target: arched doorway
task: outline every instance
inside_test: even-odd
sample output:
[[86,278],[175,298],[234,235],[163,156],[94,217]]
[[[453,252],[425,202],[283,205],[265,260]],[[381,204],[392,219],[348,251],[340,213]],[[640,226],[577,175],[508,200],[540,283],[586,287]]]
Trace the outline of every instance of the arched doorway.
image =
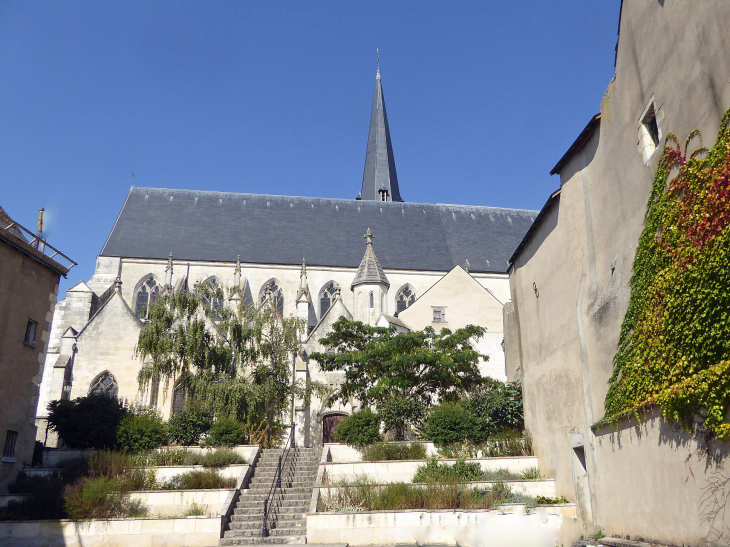
[[331,413],[323,416],[323,443],[335,443],[334,433],[337,426],[343,419],[347,417],[347,414],[343,413]]

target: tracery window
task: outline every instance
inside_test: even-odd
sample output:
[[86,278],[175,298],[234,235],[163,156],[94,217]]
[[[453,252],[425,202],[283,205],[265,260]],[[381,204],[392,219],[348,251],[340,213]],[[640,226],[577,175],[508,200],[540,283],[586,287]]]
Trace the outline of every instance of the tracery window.
[[264,285],[261,292],[261,301],[263,305],[266,297],[267,287],[270,288],[271,293],[271,297],[273,300],[273,304],[279,315],[283,317],[284,305],[284,300],[283,291],[278,284],[276,280],[271,280]]
[[331,281],[321,290],[320,295],[320,317],[323,317],[335,301],[335,297],[336,291],[340,288],[338,284],[333,281]]
[[118,394],[118,385],[115,378],[109,371],[105,371],[97,376],[90,385],[89,394],[92,395],[105,395],[110,397],[117,398]]
[[159,295],[161,287],[154,277],[150,276],[137,290],[135,297],[135,312],[138,317],[143,320],[147,319],[150,307]]
[[396,311],[399,313],[409,307],[416,299],[415,291],[408,285],[404,285],[398,292],[396,296]]
[[212,276],[202,283],[202,295],[201,299],[205,308],[211,310],[214,319],[220,319],[220,312],[223,307],[223,295],[222,288],[216,277]]

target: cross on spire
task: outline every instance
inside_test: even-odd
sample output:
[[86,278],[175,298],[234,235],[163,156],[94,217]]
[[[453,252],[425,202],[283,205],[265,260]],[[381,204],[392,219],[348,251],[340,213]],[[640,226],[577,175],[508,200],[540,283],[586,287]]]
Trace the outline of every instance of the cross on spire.
[[373,240],[375,236],[372,233],[370,229],[371,228],[368,228],[366,233],[363,237],[366,239],[367,243],[367,245],[372,245],[372,238]]

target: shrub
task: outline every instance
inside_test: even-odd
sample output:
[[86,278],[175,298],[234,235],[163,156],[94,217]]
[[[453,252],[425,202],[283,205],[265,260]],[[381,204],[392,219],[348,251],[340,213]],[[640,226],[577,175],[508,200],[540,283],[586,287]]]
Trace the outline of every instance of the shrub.
[[518,474],[511,471],[505,468],[501,468],[493,470],[486,470],[482,471],[483,480],[490,481],[497,481],[520,480],[524,478],[523,474]]
[[484,475],[479,464],[475,462],[468,463],[463,460],[458,460],[454,464],[440,463],[433,457],[425,466],[420,466],[417,470],[412,480],[413,483],[432,482],[467,482],[484,480]]
[[486,378],[484,386],[465,399],[461,401],[461,405],[474,416],[473,428],[467,438],[476,444],[484,442],[490,437],[502,430],[508,428],[520,430],[524,428],[522,393],[520,382],[504,383],[494,379]]
[[432,409],[426,417],[422,431],[423,436],[438,445],[448,445],[459,442],[465,441],[471,433],[474,427],[474,419],[473,415],[457,403],[444,403]]
[[199,506],[197,503],[193,502],[188,509],[183,512],[183,516],[205,516],[205,506]]
[[193,465],[200,465],[211,468],[219,468],[234,464],[241,464],[246,463],[246,459],[234,451],[232,450],[219,448],[214,451],[203,454],[190,454],[190,456],[194,456],[194,458],[190,458],[194,461]]
[[246,443],[246,435],[245,426],[241,423],[232,419],[223,417],[216,420],[208,432],[208,436],[203,444],[206,446],[236,446]]
[[100,477],[104,476],[112,478],[121,477],[130,473],[133,466],[133,462],[131,457],[122,453],[103,450],[91,454],[88,459],[88,475],[92,477]]
[[158,415],[148,413],[141,415],[132,415],[123,418],[117,428],[117,445],[119,449],[135,453],[141,451],[154,449],[164,444],[166,439],[165,424]]
[[512,493],[509,487],[501,483],[493,485],[489,490],[481,491],[476,489],[464,491],[462,485],[455,483],[442,483],[432,482],[422,485],[396,483],[379,486],[369,479],[359,478],[352,481],[341,481],[336,488],[323,491],[318,504],[318,511],[342,511],[363,510],[367,511],[421,509],[488,509],[504,503],[510,503],[521,497]]
[[11,501],[5,506],[0,508],[0,520],[43,520],[64,518],[62,493],[65,481],[55,473],[53,477],[38,477],[28,476],[21,472],[16,481],[8,487],[10,493],[28,494],[28,497],[21,501]]
[[532,455],[532,445],[529,433],[520,431],[515,429],[505,429],[490,438],[488,442],[482,449],[482,457],[496,457],[527,456]]
[[563,496],[555,497],[537,496],[536,501],[538,505],[547,505],[560,504],[571,503]]
[[179,412],[173,415],[168,422],[167,427],[168,435],[171,442],[185,446],[190,446],[197,445],[200,441],[200,437],[210,429],[213,423],[212,416],[205,410],[193,407],[186,406]]
[[425,411],[424,407],[420,402],[408,399],[400,398],[392,398],[378,404],[378,415],[383,423],[385,432],[391,435],[394,440],[399,441],[404,440],[407,430],[413,425],[418,425],[423,418]]
[[335,438],[336,442],[345,444],[356,447],[363,447],[381,440],[380,431],[380,418],[367,407],[356,412],[342,420],[337,426],[335,430]]
[[222,477],[216,470],[210,469],[204,470],[196,470],[181,474],[173,477],[171,481],[162,487],[166,489],[192,489],[196,490],[201,489],[214,489],[233,488],[236,484],[236,479],[232,477]]
[[105,477],[81,478],[73,484],[65,487],[64,492],[64,510],[72,520],[105,519],[119,517],[135,517],[146,516],[147,512],[146,508],[138,501],[130,501],[127,494],[120,492],[121,484],[118,479]]
[[413,443],[391,442],[384,443],[378,442],[361,449],[362,455],[364,461],[378,461],[401,460],[421,460],[426,458],[426,447],[421,443]]
[[48,420],[51,430],[55,431],[63,440],[68,447],[80,449],[95,448],[112,448],[116,443],[116,432],[118,424],[127,413],[120,401],[115,398],[104,395],[90,395],[70,400],[63,400],[53,401],[48,405],[49,415]]
[[521,478],[524,480],[538,480],[543,478],[543,475],[541,471],[538,467],[531,467],[522,471]]

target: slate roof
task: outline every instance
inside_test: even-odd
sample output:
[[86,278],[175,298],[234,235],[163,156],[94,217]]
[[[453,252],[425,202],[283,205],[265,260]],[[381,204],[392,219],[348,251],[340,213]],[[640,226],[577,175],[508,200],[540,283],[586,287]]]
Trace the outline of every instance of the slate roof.
[[447,271],[468,260],[470,272],[506,273],[509,259],[537,215],[536,211],[470,206],[365,201],[132,187],[100,255],[166,260],[171,252],[175,260],[235,262],[238,254],[244,263],[300,265],[304,257],[310,266],[357,267],[362,258],[362,236],[369,227],[375,235],[380,262],[385,269]]
[[378,67],[369,131],[365,165],[360,200],[381,201],[380,190],[384,188],[388,193],[388,201],[399,202],[403,201],[400,195],[388,122],[385,106],[380,73]]
[[371,240],[373,237],[369,228],[366,235],[367,239],[366,250],[358,269],[355,277],[351,285],[351,289],[362,284],[381,284],[390,287],[390,284],[373,250],[373,244]]

